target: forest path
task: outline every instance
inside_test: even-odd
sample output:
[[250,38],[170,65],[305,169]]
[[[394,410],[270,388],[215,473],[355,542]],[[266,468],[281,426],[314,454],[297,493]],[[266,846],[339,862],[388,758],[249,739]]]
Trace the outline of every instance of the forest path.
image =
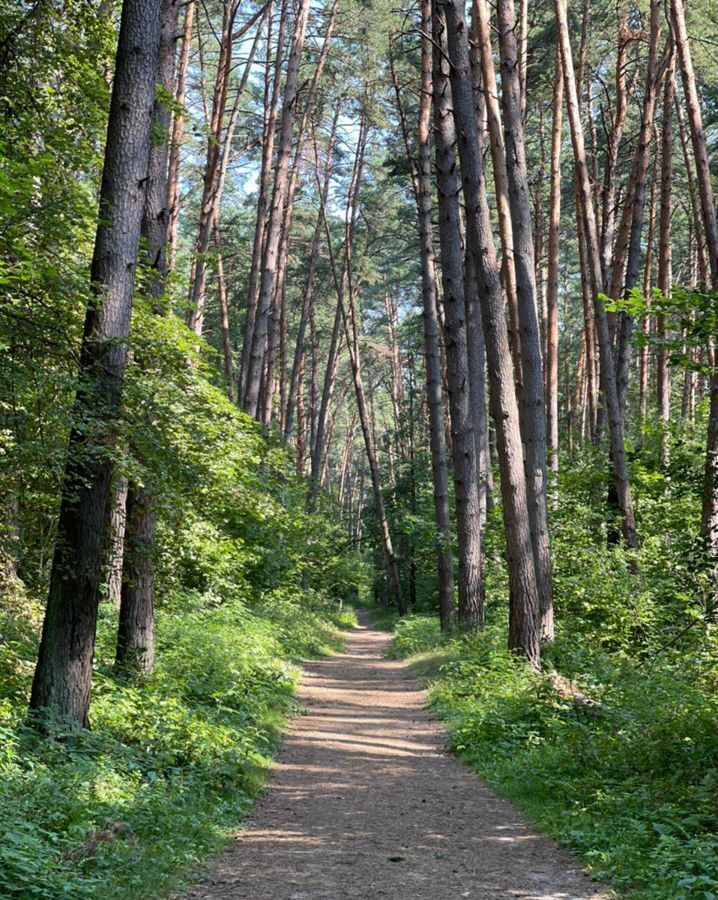
[[392,636],[372,629],[365,613],[360,626],[348,636],[344,652],[306,665],[298,699],[307,712],[295,718],[279,755],[269,787],[233,845],[215,864],[209,878],[185,895],[193,900],[339,900],[343,898],[418,900],[525,898],[532,900],[603,900],[608,896],[582,874],[578,862],[549,839],[536,833],[510,804],[496,796],[474,773],[446,750],[446,732],[425,708],[426,698],[408,664],[383,658]]

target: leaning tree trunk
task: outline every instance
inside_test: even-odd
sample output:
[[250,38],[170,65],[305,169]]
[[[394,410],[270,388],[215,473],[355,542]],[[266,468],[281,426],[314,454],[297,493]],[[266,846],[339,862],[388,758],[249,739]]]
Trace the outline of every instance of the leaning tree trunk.
[[81,350],[79,377],[60,512],[45,618],[30,702],[32,710],[52,708],[74,725],[87,727],[98,603],[102,576],[102,552],[109,520],[115,426],[121,411],[122,389],[144,201],[159,46],[160,0],[125,0],[122,11],[100,196],[100,211],[91,271],[91,283],[94,295],[87,310]]
[[623,422],[614,372],[613,351],[606,310],[600,298],[603,291],[602,271],[594,206],[586,158],[583,127],[581,119],[569,35],[565,0],[555,0],[555,7],[567,110],[573,148],[575,170],[592,293],[594,298],[600,357],[600,380],[609,428],[612,461],[624,540],[629,548],[638,547],[624,439]]
[[440,50],[437,46],[434,51],[434,118],[436,170],[444,309],[454,485],[459,572],[459,592],[458,619],[461,627],[472,631],[484,625],[481,542],[481,519],[479,503],[479,461],[477,457],[470,389],[471,383],[468,358],[464,263],[464,251],[460,214],[460,186],[455,155],[456,132],[452,114],[451,89],[447,66]]
[[496,258],[483,163],[476,126],[466,24],[462,5],[454,0],[436,0],[433,7],[434,39],[439,46],[446,31],[454,114],[462,172],[468,245],[473,257],[479,288],[486,346],[492,415],[496,426],[505,530],[507,542],[510,594],[509,623],[509,647],[526,656],[531,665],[538,666],[540,654],[540,633],[537,585],[527,505],[526,486],[518,412],[498,263]]
[[514,243],[514,256],[518,296],[523,385],[520,404],[520,419],[525,458],[527,497],[539,599],[541,638],[550,641],[554,636],[553,594],[548,523],[546,422],[540,332],[538,318],[531,202],[526,161],[524,132],[521,107],[521,86],[519,80],[516,22],[513,0],[498,0],[497,10],[503,103],[503,118],[510,206]]

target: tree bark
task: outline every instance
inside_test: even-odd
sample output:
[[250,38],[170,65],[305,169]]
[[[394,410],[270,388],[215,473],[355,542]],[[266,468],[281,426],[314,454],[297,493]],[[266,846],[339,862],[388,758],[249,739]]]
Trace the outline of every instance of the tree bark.
[[514,367],[514,375],[519,395],[523,381],[518,300],[514,254],[514,239],[510,205],[509,190],[501,115],[495,86],[497,82],[492,51],[489,14],[486,0],[473,0],[472,7],[473,37],[481,70],[481,83],[483,91],[496,194],[496,201],[502,252],[502,266],[503,284],[509,311],[509,337]]
[[481,541],[481,518],[479,504],[479,461],[477,457],[470,389],[471,383],[468,360],[464,260],[464,248],[460,215],[460,186],[455,155],[456,134],[452,111],[452,98],[447,65],[439,48],[440,33],[435,38],[433,83],[434,101],[435,165],[436,170],[447,363],[447,375],[451,424],[454,489],[456,505],[456,526],[458,550],[458,621],[460,627],[470,631],[484,626]]
[[173,118],[168,167],[168,208],[169,212],[168,235],[168,258],[170,268],[174,268],[176,255],[177,232],[180,210],[180,177],[181,148],[184,132],[184,121],[186,97],[186,76],[190,57],[193,22],[196,4],[195,0],[186,0],[182,39],[182,47],[177,68],[175,98],[175,113]]
[[151,140],[151,127],[159,46],[160,0],[124,0],[119,36],[100,196],[100,209],[90,279],[94,296],[87,309],[80,359],[79,383],[73,410],[73,418],[46,612],[30,702],[32,710],[53,709],[73,725],[87,728],[97,614],[102,570],[102,553],[109,521],[115,430],[120,412],[131,310]]
[[551,140],[551,160],[548,235],[547,321],[546,361],[547,429],[549,464],[553,471],[558,471],[559,463],[558,352],[558,277],[561,200],[561,162],[563,87],[560,52],[557,45],[555,58],[552,109],[553,113]]
[[600,296],[604,290],[595,213],[586,159],[583,129],[580,114],[569,35],[565,0],[555,0],[555,7],[567,109],[574,156],[574,162],[591,285],[595,306],[595,315],[600,355],[600,380],[609,428],[612,460],[624,540],[629,548],[637,548],[637,538],[624,440],[623,424],[615,377],[613,352],[606,311]]
[[[127,675],[151,671],[154,665],[154,572],[155,498],[147,487],[130,479],[127,495],[125,539],[119,623],[116,650],[116,666]],[[154,139],[150,153],[147,174],[147,188],[142,223],[142,236],[145,248],[145,262],[150,273],[145,289],[152,301],[155,314],[163,314],[162,302],[166,287],[167,263],[166,255],[169,217],[168,196],[168,157],[171,110],[160,98],[155,101],[152,131]],[[163,88],[165,96],[172,96],[174,74],[175,38],[179,4],[178,0],[163,0],[160,15],[161,26],[157,82]]]
[[[651,0],[649,46],[641,125],[638,142],[634,156],[629,186],[630,205],[625,206],[630,222],[626,269],[623,293],[626,298],[639,282],[642,247],[641,242],[645,212],[645,193],[650,160],[650,147],[654,130],[655,112],[661,75],[659,55],[660,22],[663,5],[662,0]],[[633,327],[633,316],[624,311],[620,316],[620,327],[617,350],[616,373],[619,405],[624,419],[630,369]]]
[[276,293],[280,238],[289,183],[289,162],[299,86],[299,72],[311,0],[300,0],[296,16],[285,82],[275,174],[275,178],[262,263],[262,270],[243,405],[246,412],[256,418],[261,412],[259,405],[261,380],[269,334],[269,320]]
[[422,316],[432,477],[439,601],[439,614],[442,630],[450,629],[454,620],[453,564],[451,546],[451,530],[442,372],[438,313],[437,278],[432,213],[431,163],[430,141],[432,84],[431,0],[421,0],[421,87],[417,136],[417,165],[415,165],[397,79],[393,77],[407,160],[411,173],[415,192],[420,240],[422,283]]
[[504,297],[500,281],[487,198],[485,176],[476,126],[468,48],[468,38],[463,8],[456,0],[434,0],[433,13],[436,44],[446,30],[454,115],[461,163],[468,245],[473,257],[479,290],[486,345],[492,414],[496,426],[504,517],[509,565],[510,600],[509,613],[509,647],[526,657],[532,666],[538,666],[540,654],[540,635],[537,585],[527,506],[526,485],[517,405],[504,309]]
[[238,390],[239,403],[243,405],[255,324],[267,222],[267,204],[270,188],[281,77],[284,40],[288,6],[288,0],[282,0],[278,25],[276,51],[274,57],[274,75],[270,78],[271,40],[273,19],[272,14],[273,7],[270,2],[267,24],[267,38],[264,101],[264,120],[262,140],[262,155],[257,204],[256,218],[247,299],[247,303]]
[[[678,64],[683,85],[697,177],[697,182],[708,254],[709,270],[712,288],[718,291],[718,223],[712,185],[706,142],[686,26],[683,0],[671,0],[671,14]],[[718,374],[715,357],[711,352],[710,361],[714,368],[710,383],[710,405],[703,486],[701,531],[711,558],[715,561],[718,557]],[[713,614],[718,604],[714,596],[711,601]]]
[[497,11],[503,104],[503,118],[510,206],[514,241],[514,256],[518,295],[523,386],[519,411],[524,450],[528,506],[539,599],[541,638],[550,641],[554,636],[553,594],[548,524],[547,481],[546,459],[547,451],[543,371],[538,317],[531,201],[526,162],[524,134],[521,110],[521,88],[518,75],[518,50],[516,38],[516,22],[513,0],[498,0]]
[[[663,96],[661,138],[660,213],[659,217],[658,288],[666,297],[671,293],[673,279],[672,268],[671,227],[673,128],[672,116],[673,106],[675,54],[671,52],[670,61],[666,72]],[[664,344],[660,345],[656,363],[656,385],[659,414],[663,423],[663,430],[661,446],[663,464],[667,467],[669,448],[667,428],[670,418],[670,400],[671,386],[668,353]],[[657,321],[658,340],[665,341],[667,337],[666,316],[658,316]]]

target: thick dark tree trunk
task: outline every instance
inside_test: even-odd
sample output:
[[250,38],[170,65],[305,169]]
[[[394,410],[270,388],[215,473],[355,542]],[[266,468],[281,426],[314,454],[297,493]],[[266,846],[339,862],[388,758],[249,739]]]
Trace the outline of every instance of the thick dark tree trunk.
[[120,414],[123,380],[151,139],[151,126],[159,48],[160,0],[124,0],[113,84],[100,199],[100,212],[91,272],[94,297],[87,311],[81,351],[79,381],[73,412],[73,421],[46,612],[30,703],[32,710],[51,708],[77,726],[87,726],[98,603],[102,573],[102,555],[109,519],[116,421]]
[[447,362],[447,375],[451,424],[453,472],[456,506],[456,520],[459,572],[458,620],[460,627],[471,630],[482,627],[484,619],[481,544],[481,519],[479,501],[479,461],[477,457],[471,399],[467,336],[464,259],[460,205],[460,186],[455,155],[456,134],[452,110],[451,88],[448,71],[449,67],[440,49],[441,31],[435,34],[434,65],[434,118],[436,169]]
[[516,22],[513,0],[498,0],[497,10],[503,103],[503,118],[510,208],[514,242],[514,254],[519,308],[520,344],[523,378],[520,411],[521,430],[524,446],[528,506],[539,599],[542,639],[551,641],[554,635],[553,593],[548,525],[547,480],[546,455],[547,451],[543,372],[539,323],[537,313],[537,299],[531,202],[526,161],[516,34]]
[[[153,594],[154,570],[155,497],[146,487],[130,480],[128,488],[120,612],[116,652],[117,666],[127,674],[150,671],[154,664],[154,601]],[[149,158],[146,195],[142,224],[142,236],[145,248],[145,261],[150,274],[145,289],[154,302],[155,312],[161,315],[167,269],[166,253],[168,232],[168,156],[171,110],[161,99],[155,102],[153,122],[153,143]],[[172,96],[174,71],[175,41],[179,0],[162,0],[160,47],[157,83],[162,85],[166,96]]]

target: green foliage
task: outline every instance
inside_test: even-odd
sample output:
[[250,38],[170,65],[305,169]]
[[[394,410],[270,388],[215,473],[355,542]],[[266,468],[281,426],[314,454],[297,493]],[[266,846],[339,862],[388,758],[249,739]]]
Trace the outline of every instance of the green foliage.
[[[335,625],[352,625],[351,613],[337,614],[336,605],[315,597],[308,606],[296,589],[251,608],[236,600],[216,605],[216,598],[184,596],[184,612],[160,616],[157,671],[147,680],[131,685],[114,678],[103,656],[95,680],[91,733],[65,732],[59,722],[48,739],[23,725],[24,704],[0,699],[0,895],[21,898],[141,898],[165,895],[180,874],[191,873],[205,856],[217,848],[248,808],[263,780],[285,716],[290,711],[297,672],[292,660],[306,655],[326,652],[340,644]],[[104,609],[99,646],[109,647],[116,626],[114,610]],[[19,616],[3,616],[3,634],[14,623],[16,635],[28,627]]]

